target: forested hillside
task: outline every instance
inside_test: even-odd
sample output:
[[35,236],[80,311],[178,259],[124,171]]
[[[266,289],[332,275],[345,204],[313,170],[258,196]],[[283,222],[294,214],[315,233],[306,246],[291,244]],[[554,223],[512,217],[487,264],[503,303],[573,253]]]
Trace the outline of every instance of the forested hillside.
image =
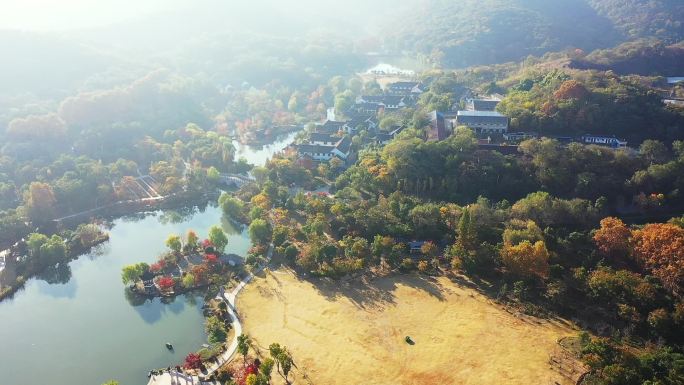
[[410,14],[393,19],[395,33],[388,39],[389,45],[401,49],[421,52],[432,61],[451,67],[463,67],[471,65],[497,63],[521,59],[529,55],[540,55],[546,52],[572,48],[579,48],[586,51],[610,47],[625,41],[646,37],[655,37],[668,42],[677,42],[684,34],[681,22],[684,12],[684,4],[677,1],[622,0],[618,1],[574,0],[549,1],[537,0],[466,0],[457,2],[440,0],[426,0]]
[[624,43],[614,48],[597,50],[584,57],[572,61],[570,66],[574,68],[583,69],[611,70],[620,74],[629,74],[674,76],[684,73],[684,42],[672,45],[667,45],[658,40],[639,40],[631,42]]
[[630,38],[655,37],[670,42],[681,40],[684,35],[684,26],[682,22],[684,14],[684,2],[677,0],[586,0],[601,16],[607,17],[623,35]]

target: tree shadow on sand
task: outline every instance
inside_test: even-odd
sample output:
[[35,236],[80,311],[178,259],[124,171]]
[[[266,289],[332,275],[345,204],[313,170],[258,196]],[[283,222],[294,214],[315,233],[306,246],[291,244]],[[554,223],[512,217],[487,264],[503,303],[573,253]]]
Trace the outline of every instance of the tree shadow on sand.
[[330,301],[342,298],[347,298],[357,307],[361,309],[370,309],[397,303],[395,293],[400,286],[404,286],[422,291],[441,301],[445,300],[445,289],[434,276],[419,274],[402,274],[385,277],[379,277],[371,275],[362,275],[357,277],[336,279],[305,276],[298,274],[298,278],[309,283],[322,295]]

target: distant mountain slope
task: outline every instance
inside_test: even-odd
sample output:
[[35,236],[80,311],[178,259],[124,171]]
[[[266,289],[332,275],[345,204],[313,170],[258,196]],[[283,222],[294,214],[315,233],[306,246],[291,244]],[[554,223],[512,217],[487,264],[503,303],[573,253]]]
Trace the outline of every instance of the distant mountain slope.
[[569,67],[580,69],[611,70],[619,74],[637,74],[644,75],[677,76],[684,74],[684,42],[667,46],[658,40],[648,40],[644,39],[621,44],[614,48],[597,50],[582,58],[571,60]]
[[682,38],[682,22],[684,18],[684,3],[679,0],[465,0],[458,1],[441,0],[424,0],[409,14],[393,18],[390,37],[386,41],[391,48],[421,52],[450,67],[463,67],[472,65],[498,63],[521,59],[529,55],[538,55],[571,47],[581,48],[586,51],[613,46],[635,38],[655,36],[674,41]]
[[655,37],[670,43],[684,39],[684,1],[680,0],[586,0],[600,14],[609,19],[613,24],[625,37],[632,38]]
[[109,55],[61,37],[57,35],[0,30],[0,51],[6,54],[0,62],[0,83],[2,87],[0,94],[9,94],[27,92],[34,93],[44,97],[60,97],[70,94],[77,88],[82,86],[84,81],[95,74],[101,73],[115,65],[120,64],[118,60]]

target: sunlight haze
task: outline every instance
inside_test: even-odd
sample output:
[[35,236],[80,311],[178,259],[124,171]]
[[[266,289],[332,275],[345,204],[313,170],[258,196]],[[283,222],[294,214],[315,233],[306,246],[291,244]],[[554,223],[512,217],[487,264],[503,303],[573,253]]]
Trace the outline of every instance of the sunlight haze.
[[382,385],[606,385],[684,385],[684,0],[0,0],[0,385]]
[[0,5],[0,29],[34,30],[38,31],[61,30],[68,30],[101,26],[142,17],[151,13],[177,9],[193,2],[185,0],[17,0],[1,0]]

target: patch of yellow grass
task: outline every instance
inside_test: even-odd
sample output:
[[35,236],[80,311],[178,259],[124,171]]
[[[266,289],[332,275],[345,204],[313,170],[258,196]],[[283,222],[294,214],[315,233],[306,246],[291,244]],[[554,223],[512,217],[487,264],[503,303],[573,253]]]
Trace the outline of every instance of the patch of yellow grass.
[[[256,278],[239,296],[237,307],[242,318],[244,330],[264,350],[271,342],[278,342],[289,348],[301,373],[305,373],[313,384],[535,384],[572,383],[551,369],[548,356],[555,349],[557,338],[576,333],[572,328],[562,323],[514,316],[474,290],[460,285],[445,277],[429,278],[411,275],[377,279],[370,283],[317,282],[313,284],[299,279],[288,271],[281,269]],[[410,346],[403,340],[409,334],[416,344]],[[300,377],[296,383],[307,383]]]

